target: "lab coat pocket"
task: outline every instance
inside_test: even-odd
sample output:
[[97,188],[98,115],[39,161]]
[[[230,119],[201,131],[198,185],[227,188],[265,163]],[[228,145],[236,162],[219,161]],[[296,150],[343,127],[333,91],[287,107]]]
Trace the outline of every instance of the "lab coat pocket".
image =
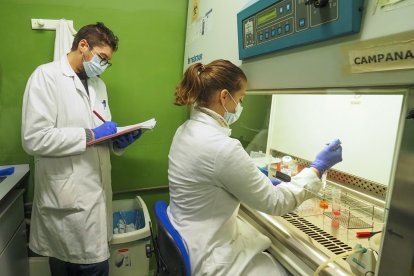
[[39,201],[39,207],[44,210],[79,211],[78,192],[76,188],[76,179],[74,176],[72,164],[70,156],[63,158],[40,158],[35,162],[37,182],[36,180],[37,190],[36,194]]
[[46,185],[40,195],[41,208],[50,210],[71,211],[75,211],[80,210],[79,203],[77,197],[77,193],[73,175],[66,176],[62,175],[60,176],[50,176],[48,180],[48,185]]

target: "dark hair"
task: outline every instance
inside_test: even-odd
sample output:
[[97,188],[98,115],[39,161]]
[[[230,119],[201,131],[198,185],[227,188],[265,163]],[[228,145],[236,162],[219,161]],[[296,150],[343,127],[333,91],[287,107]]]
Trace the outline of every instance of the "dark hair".
[[216,60],[206,65],[199,63],[193,64],[185,71],[183,80],[181,82],[176,88],[175,95],[175,104],[180,106],[185,105],[190,105],[196,102],[199,106],[204,106],[209,103],[215,92],[226,89],[232,94],[242,88],[243,82],[248,81],[243,71],[238,67],[229,61],[220,59],[221,60]]
[[81,28],[77,33],[74,39],[71,50],[73,51],[77,49],[79,43],[82,39],[86,39],[88,41],[89,47],[100,46],[107,46],[111,47],[114,52],[118,49],[118,44],[119,40],[117,36],[108,28],[101,22],[97,22],[96,24],[87,25]]

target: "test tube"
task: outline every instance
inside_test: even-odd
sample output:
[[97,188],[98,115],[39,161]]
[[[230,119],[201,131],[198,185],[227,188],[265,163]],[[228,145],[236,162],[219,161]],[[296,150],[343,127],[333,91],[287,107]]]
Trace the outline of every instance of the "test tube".
[[322,186],[321,192],[318,194],[322,197],[319,204],[319,207],[323,209],[327,209],[329,206],[328,202],[325,198],[326,188],[327,181],[326,183],[327,177],[327,171],[326,171],[322,174],[321,179],[323,185]]
[[326,187],[327,181],[327,171],[326,171],[322,174],[321,179],[323,186],[322,184],[322,189],[323,191]]
[[338,188],[333,188],[332,191],[332,213],[335,218],[337,218],[340,216],[341,208],[341,190]]

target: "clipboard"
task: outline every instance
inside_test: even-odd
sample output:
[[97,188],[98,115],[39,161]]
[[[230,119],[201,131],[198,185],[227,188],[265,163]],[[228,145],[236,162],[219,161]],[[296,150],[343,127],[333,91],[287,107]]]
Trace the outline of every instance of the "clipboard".
[[120,127],[117,127],[117,132],[113,134],[102,137],[98,139],[93,140],[87,143],[87,147],[88,146],[104,142],[105,141],[124,135],[128,133],[136,131],[140,129],[144,132],[147,130],[150,130],[154,128],[156,124],[156,122],[155,118],[153,118],[146,121],[132,125]]

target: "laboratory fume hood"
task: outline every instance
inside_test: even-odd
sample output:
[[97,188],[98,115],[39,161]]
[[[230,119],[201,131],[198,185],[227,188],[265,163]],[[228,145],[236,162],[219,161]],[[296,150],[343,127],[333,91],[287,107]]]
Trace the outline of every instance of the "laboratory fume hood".
[[[414,248],[412,220],[414,216],[414,208],[411,201],[414,196],[414,115],[414,41],[413,0],[398,1],[340,0],[314,1],[300,0],[221,1],[215,0],[189,0],[184,70],[195,62],[207,63],[215,59],[228,59],[242,68],[248,79],[248,95],[245,99],[243,115],[232,127],[232,136],[240,140],[248,152],[261,152],[271,160],[290,155],[301,168],[306,167],[323,144],[338,136],[343,143],[343,161],[328,172],[325,188],[311,200],[306,201],[293,212],[280,217],[267,215],[242,204],[239,216],[272,239],[272,246],[269,250],[293,275],[312,275],[320,265],[327,263],[320,275],[390,275],[398,271],[400,275],[411,275],[414,271],[413,259]],[[368,258],[358,254],[342,258],[342,254],[354,250],[358,245],[371,250]],[[336,216],[332,206],[337,190],[341,193],[341,214]],[[322,201],[327,201],[328,208],[322,208]]]

